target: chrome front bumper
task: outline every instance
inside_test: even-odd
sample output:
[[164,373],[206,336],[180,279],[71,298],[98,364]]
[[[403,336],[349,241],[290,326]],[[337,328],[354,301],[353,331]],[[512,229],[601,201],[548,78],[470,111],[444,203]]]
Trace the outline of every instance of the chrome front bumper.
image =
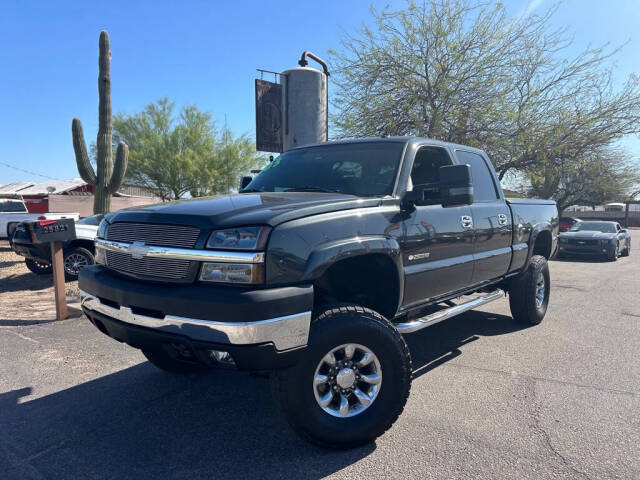
[[161,332],[182,335],[196,341],[206,341],[236,345],[251,345],[267,343],[272,343],[277,351],[283,351],[307,345],[311,318],[311,310],[295,314],[252,322],[222,322],[169,315],[159,318],[134,313],[131,308],[123,306],[116,308],[102,303],[100,299],[86,292],[81,291],[81,304],[84,309],[100,313],[108,317],[128,324],[151,329]]

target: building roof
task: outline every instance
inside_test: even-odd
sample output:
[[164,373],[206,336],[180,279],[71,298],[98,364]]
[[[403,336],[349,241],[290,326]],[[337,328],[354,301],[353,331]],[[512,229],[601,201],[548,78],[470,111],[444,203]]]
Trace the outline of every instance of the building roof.
[[33,182],[14,182],[0,185],[0,193],[7,194],[12,194],[16,193],[22,189],[30,187],[36,184]]
[[[23,182],[4,185],[0,187],[0,193],[16,193],[22,195],[47,195],[51,193],[59,194],[73,190],[87,184],[80,177],[68,180],[52,180],[40,183],[33,183]],[[12,188],[10,187],[10,191],[4,191],[5,187],[9,187],[11,184],[16,186]]]

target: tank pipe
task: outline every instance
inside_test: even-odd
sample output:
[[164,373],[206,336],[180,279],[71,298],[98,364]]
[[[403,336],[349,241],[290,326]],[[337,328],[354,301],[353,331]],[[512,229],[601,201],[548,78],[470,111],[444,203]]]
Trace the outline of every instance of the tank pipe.
[[330,75],[326,62],[316,55],[309,51],[304,51],[298,63],[302,67],[306,67],[308,64],[306,57],[313,59],[323,67],[323,73],[327,76],[326,87],[326,110],[325,133],[325,141],[328,141],[328,110],[329,106],[328,89],[328,78]]

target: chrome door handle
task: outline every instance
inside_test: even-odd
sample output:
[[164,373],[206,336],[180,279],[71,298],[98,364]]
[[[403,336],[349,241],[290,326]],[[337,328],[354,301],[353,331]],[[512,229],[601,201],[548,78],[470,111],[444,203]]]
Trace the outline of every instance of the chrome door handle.
[[506,214],[498,214],[498,223],[500,226],[504,226],[507,225],[508,221],[507,216]]
[[470,216],[465,215],[461,216],[461,226],[464,228],[472,228],[473,226],[473,221],[471,216]]

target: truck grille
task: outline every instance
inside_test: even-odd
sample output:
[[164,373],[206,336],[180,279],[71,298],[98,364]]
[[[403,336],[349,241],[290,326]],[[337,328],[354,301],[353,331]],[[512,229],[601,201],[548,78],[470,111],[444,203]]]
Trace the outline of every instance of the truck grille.
[[123,222],[117,222],[110,225],[107,231],[107,240],[131,243],[135,241],[143,242],[148,245],[176,247],[181,248],[193,248],[195,245],[200,233],[200,229],[190,226],[135,223]]
[[134,259],[130,254],[108,251],[106,253],[107,266],[111,269],[136,276],[155,277],[165,280],[185,280],[189,275],[192,261],[171,259],[151,258]]
[[[194,248],[200,233],[200,229],[190,226],[121,222],[117,222],[110,225],[107,231],[106,240],[128,243],[143,242],[148,245],[181,248]],[[131,275],[167,281],[175,280],[192,281],[195,274],[192,268],[195,262],[187,260],[143,257],[137,260],[127,253],[108,251],[106,255],[106,262],[108,267],[116,271]]]
[[569,239],[569,244],[576,245],[588,245],[592,246],[594,245],[598,245],[598,240],[587,240]]

